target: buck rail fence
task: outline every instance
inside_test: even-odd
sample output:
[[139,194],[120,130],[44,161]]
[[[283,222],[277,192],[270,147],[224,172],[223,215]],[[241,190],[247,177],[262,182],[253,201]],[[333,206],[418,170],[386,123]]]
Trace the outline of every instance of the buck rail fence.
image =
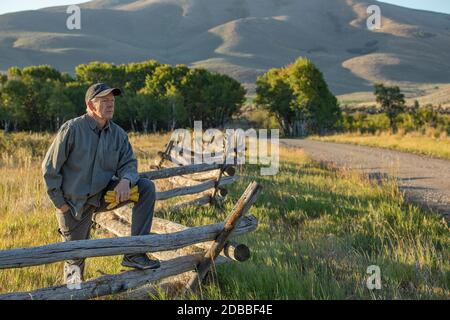
[[[156,294],[162,289],[170,297],[175,297],[181,294],[196,292],[214,265],[235,262],[245,262],[250,256],[250,249],[244,244],[233,241],[233,237],[255,231],[258,224],[256,217],[248,213],[263,187],[255,182],[250,183],[225,220],[221,223],[190,227],[156,217],[161,210],[176,211],[189,206],[198,207],[211,204],[220,210],[228,191],[224,187],[238,180],[235,165],[225,164],[221,161],[211,163],[187,164],[180,161],[180,154],[176,155],[173,151],[181,141],[172,138],[167,144],[164,152],[160,152],[160,159],[152,171],[139,173],[141,177],[147,178],[153,181],[167,179],[172,185],[171,189],[156,192],[157,205],[175,197],[189,198],[170,206],[160,205],[156,207],[150,236],[130,236],[131,224],[131,205],[120,205],[115,209],[97,214],[94,218],[96,226],[117,237],[55,243],[37,247],[0,250],[0,269],[20,268],[57,262],[72,259],[148,252],[162,261],[159,269],[145,270],[131,270],[82,282],[78,287],[63,285],[44,288],[26,292],[13,292],[0,295],[0,300],[5,299],[88,299],[115,294],[122,298],[130,299],[148,297],[149,293]],[[216,154],[218,160],[226,154],[225,150]],[[204,141],[205,145],[211,144],[211,141]],[[192,157],[197,156],[191,152]]]

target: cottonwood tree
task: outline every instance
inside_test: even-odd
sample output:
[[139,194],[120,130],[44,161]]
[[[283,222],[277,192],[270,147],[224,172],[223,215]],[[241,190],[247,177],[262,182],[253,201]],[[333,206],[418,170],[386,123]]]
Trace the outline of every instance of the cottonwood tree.
[[293,63],[281,69],[272,69],[262,76],[257,79],[257,93],[256,102],[275,114],[284,130],[284,134],[295,135],[305,135],[311,133],[317,133],[322,134],[334,129],[341,116],[341,112],[336,97],[330,92],[322,74],[318,68],[309,60],[304,58],[299,58]]
[[379,83],[374,85],[374,94],[376,98],[376,102],[380,104],[382,109],[386,114],[389,119],[390,127],[392,132],[396,133],[398,129],[396,119],[399,114],[404,111],[405,105],[405,98],[398,86],[387,87]]
[[256,104],[263,106],[276,117],[285,135],[294,135],[293,128],[293,123],[295,120],[295,112],[291,107],[291,103],[294,98],[293,92],[287,80],[286,71],[285,69],[271,69],[266,73],[257,79],[256,98],[255,100]]

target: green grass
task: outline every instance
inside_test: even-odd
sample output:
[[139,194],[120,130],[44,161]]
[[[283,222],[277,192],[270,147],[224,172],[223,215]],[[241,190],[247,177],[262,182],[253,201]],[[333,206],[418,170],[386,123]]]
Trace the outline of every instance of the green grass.
[[[237,239],[250,247],[252,254],[250,261],[217,266],[215,281],[204,289],[197,299],[446,299],[450,293],[450,254],[448,228],[436,215],[405,203],[392,181],[376,184],[353,172],[330,169],[311,161],[300,151],[282,150],[280,173],[274,177],[261,177],[257,166],[247,166],[240,181],[231,187],[226,209],[230,210],[245,188],[253,180],[260,182],[265,188],[251,211],[259,220],[258,230]],[[14,167],[8,162],[0,162],[0,248],[30,247],[60,241],[53,207],[48,200],[42,182],[39,168],[41,156],[23,146],[21,157],[28,155],[30,160]],[[29,290],[62,284],[62,262],[49,265],[0,271],[0,293]],[[208,208],[199,210],[188,208],[177,215],[164,212],[161,216],[190,226],[223,221],[227,213]],[[133,135],[130,140],[138,152],[141,170],[145,170],[169,136],[145,136]],[[119,256],[87,259],[87,279],[97,277],[102,273],[116,273],[121,271]],[[367,277],[366,270],[371,264],[381,267],[382,290],[369,291],[365,284]],[[13,151],[7,159],[14,159]]]

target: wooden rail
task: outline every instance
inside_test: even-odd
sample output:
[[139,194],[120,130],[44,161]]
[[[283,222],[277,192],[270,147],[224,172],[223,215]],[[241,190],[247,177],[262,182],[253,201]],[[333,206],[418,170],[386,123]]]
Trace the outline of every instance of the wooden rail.
[[[0,251],[0,269],[32,266],[79,258],[106,256],[137,253],[165,251],[173,250],[198,243],[214,240],[224,227],[224,223],[219,223],[202,226],[189,228],[185,230],[169,234],[136,236],[89,240],[81,240],[57,243],[38,247],[14,249]],[[257,226],[257,222],[256,218],[252,216],[248,216],[238,227],[235,231],[234,235],[238,235],[253,231]]]

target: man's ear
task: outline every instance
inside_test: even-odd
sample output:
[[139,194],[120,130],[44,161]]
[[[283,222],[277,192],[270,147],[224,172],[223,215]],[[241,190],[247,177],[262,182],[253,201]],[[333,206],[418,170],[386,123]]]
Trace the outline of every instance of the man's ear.
[[87,102],[86,105],[88,109],[92,112],[95,112],[95,108],[93,103],[91,100]]

